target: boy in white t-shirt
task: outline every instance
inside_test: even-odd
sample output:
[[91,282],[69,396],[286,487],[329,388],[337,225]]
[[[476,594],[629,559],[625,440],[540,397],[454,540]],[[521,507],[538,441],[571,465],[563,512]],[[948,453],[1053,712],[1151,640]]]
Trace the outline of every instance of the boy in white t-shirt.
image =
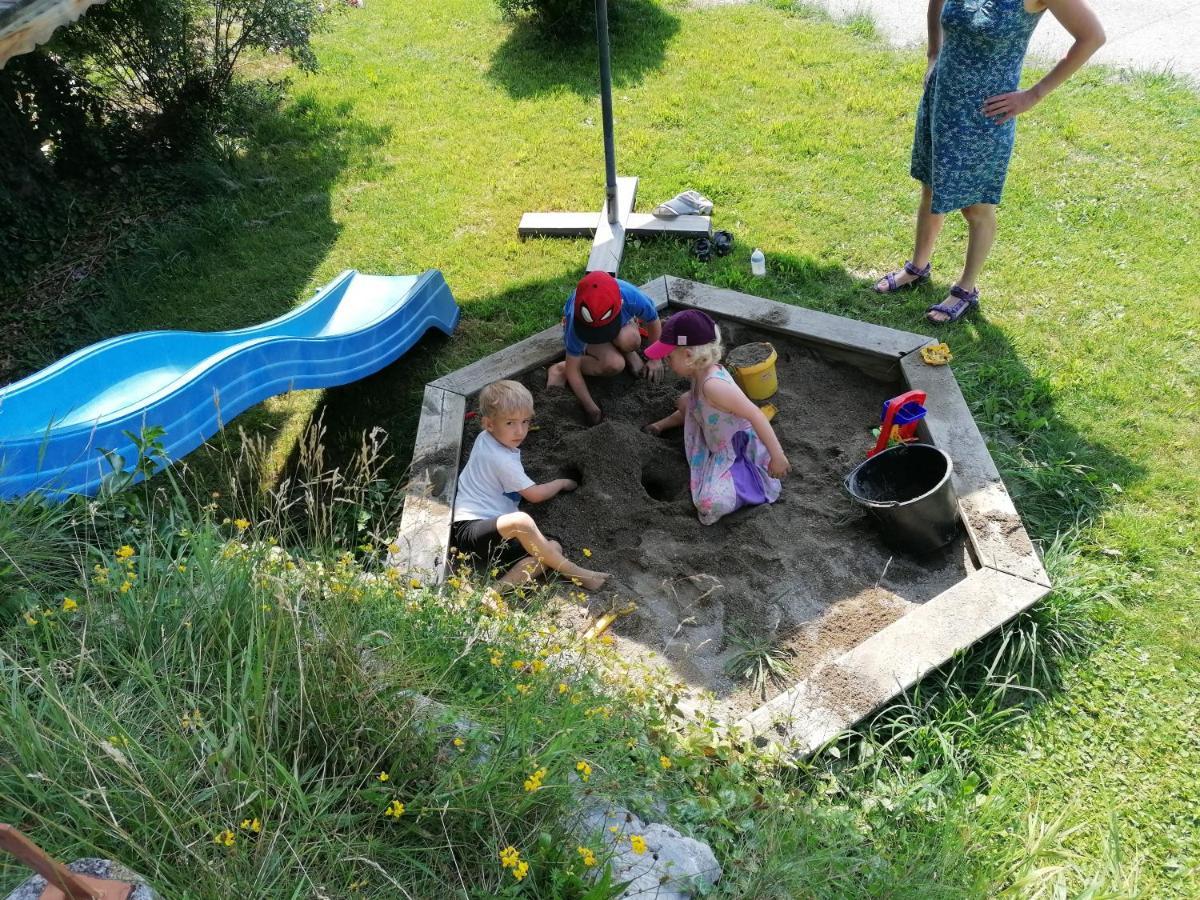
[[529,514],[518,510],[520,498],[536,504],[577,487],[577,482],[564,478],[537,485],[526,474],[521,463],[519,447],[528,434],[533,416],[533,399],[527,388],[515,381],[506,380],[487,385],[479,395],[483,430],[477,437],[459,479],[451,535],[451,546],[466,555],[479,567],[496,566],[504,572],[499,581],[508,584],[520,584],[550,569],[577,580],[588,590],[598,590],[608,578],[608,574],[585,569],[567,560],[559,543],[545,537]]

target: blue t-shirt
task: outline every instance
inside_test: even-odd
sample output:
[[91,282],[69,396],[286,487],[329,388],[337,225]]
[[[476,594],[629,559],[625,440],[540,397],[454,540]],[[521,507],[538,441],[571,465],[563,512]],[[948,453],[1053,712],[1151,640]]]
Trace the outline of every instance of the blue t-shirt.
[[[643,322],[655,321],[659,318],[654,302],[634,285],[625,281],[617,279],[622,301],[620,320],[622,328],[635,317]],[[575,292],[572,292],[564,307],[564,330],[563,337],[566,355],[579,357],[585,355],[587,344],[576,335],[574,328],[574,308]]]

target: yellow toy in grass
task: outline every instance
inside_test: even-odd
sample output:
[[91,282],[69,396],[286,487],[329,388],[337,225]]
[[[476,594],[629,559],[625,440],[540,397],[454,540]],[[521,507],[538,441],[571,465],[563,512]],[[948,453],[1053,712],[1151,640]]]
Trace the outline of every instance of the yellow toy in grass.
[[920,350],[921,357],[926,364],[934,366],[946,365],[952,360],[953,356],[947,344],[942,343],[924,345]]

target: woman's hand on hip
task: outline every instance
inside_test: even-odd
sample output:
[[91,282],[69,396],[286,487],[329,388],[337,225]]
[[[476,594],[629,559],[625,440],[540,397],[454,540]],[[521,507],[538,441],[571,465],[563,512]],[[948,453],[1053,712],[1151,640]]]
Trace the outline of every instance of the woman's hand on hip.
[[994,121],[995,125],[1002,125],[1013,119],[1032,108],[1038,102],[1038,98],[1030,91],[1017,91],[989,97],[985,100],[982,109],[983,114]]

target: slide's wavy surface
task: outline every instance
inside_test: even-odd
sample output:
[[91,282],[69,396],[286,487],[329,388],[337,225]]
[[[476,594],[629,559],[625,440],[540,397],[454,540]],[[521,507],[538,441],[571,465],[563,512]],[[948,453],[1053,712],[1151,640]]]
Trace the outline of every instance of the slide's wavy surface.
[[153,426],[162,427],[167,459],[175,461],[194,449],[237,414],[271,396],[291,390],[339,386],[372,374],[399,358],[433,326],[450,335],[458,322],[459,310],[441,273],[432,269],[418,276],[370,276],[348,269],[301,306],[269,322],[241,330],[208,333],[172,331],[141,332],[112,338],[79,350],[31,376],[0,389],[0,498],[15,498],[37,490],[57,499],[69,494],[95,495],[111,467],[103,451],[117,452],[131,471],[139,452],[133,438]]

